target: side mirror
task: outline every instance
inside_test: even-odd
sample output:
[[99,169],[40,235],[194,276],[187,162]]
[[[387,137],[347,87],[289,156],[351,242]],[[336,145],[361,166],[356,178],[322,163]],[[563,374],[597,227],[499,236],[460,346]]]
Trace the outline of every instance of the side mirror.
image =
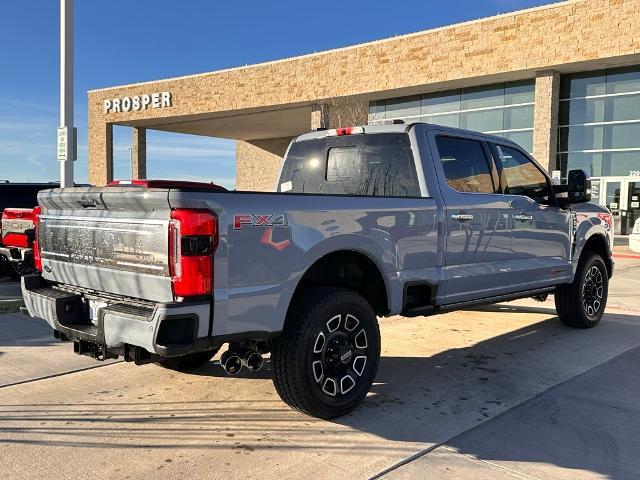
[[591,201],[591,180],[588,175],[584,170],[578,169],[580,170],[572,170],[568,172],[568,199],[570,203],[582,203]]

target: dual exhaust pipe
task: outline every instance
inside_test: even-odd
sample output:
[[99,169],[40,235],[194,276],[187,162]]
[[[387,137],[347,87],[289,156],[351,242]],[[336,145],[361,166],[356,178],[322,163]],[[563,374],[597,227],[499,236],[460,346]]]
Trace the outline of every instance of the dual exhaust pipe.
[[245,367],[252,371],[258,371],[264,366],[264,361],[261,354],[255,351],[247,349],[233,349],[231,348],[224,353],[223,353],[220,359],[220,364],[227,374],[232,375],[236,375]]

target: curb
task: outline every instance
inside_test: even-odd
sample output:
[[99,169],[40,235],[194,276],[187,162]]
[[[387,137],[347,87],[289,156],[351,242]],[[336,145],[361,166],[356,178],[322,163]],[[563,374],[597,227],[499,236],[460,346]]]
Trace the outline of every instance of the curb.
[[637,259],[640,259],[640,254],[636,254],[618,253],[614,253],[613,256],[615,258]]

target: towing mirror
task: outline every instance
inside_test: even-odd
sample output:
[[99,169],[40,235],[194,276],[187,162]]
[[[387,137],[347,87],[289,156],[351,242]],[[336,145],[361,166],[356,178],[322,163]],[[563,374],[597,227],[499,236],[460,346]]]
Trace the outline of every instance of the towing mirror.
[[591,180],[586,172],[580,169],[568,171],[568,198],[570,203],[582,203],[591,201]]

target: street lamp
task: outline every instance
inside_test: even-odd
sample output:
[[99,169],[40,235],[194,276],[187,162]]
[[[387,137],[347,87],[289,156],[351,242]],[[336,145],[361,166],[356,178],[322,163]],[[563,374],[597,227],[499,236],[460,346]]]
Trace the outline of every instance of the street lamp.
[[74,0],[60,0],[60,125],[57,131],[57,158],[60,162],[60,187],[65,188],[74,186],[74,167],[73,163],[76,159],[77,153],[77,135],[74,127],[73,82],[73,22]]

